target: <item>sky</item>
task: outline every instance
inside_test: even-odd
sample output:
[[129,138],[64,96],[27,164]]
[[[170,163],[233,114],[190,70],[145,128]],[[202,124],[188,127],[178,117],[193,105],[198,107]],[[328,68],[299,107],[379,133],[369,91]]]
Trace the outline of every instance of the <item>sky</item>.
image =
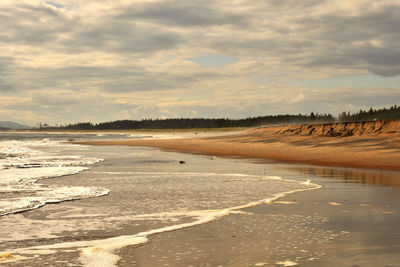
[[256,116],[318,112],[336,115],[342,111],[386,107],[400,103],[400,1],[396,0],[206,0],[100,0],[96,1],[82,0],[0,0],[0,121],[14,121],[33,126],[40,122],[52,125],[91,121],[98,122],[125,119],[195,117],[217,117],[242,118]]

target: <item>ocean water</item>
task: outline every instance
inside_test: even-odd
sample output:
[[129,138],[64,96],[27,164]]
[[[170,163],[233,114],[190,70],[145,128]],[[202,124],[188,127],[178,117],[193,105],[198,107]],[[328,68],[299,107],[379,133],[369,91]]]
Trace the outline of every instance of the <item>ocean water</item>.
[[[239,160],[165,152],[154,149],[131,147],[94,147],[71,144],[64,142],[69,139],[142,138],[165,138],[165,136],[93,135],[0,134],[0,262],[12,266],[115,266],[119,261],[118,249],[146,243],[151,235],[185,228],[210,222],[229,215],[242,213],[242,209],[273,201],[281,197],[295,192],[316,189],[320,187],[305,180],[289,180],[284,177],[272,176],[260,169],[252,170],[253,165],[243,164]],[[182,159],[187,164],[179,164]]]
[[37,208],[48,203],[53,203],[81,198],[100,196],[108,193],[107,189],[94,187],[45,186],[37,182],[43,179],[76,174],[87,169],[85,166],[101,161],[101,159],[83,157],[79,155],[64,153],[64,151],[78,148],[76,146],[46,139],[38,140],[32,139],[30,140],[2,140],[0,146],[0,191],[1,195],[0,202],[0,216]]

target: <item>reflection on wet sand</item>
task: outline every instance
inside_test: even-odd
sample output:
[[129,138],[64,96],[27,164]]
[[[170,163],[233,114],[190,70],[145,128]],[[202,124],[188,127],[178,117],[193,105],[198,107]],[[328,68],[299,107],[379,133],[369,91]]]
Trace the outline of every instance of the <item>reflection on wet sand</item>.
[[369,170],[363,169],[337,168],[328,167],[310,166],[290,166],[286,167],[281,167],[292,171],[296,171],[306,175],[311,176],[310,175],[319,177],[339,179],[347,183],[356,183],[371,184],[379,186],[383,186],[400,187],[400,172],[392,171]]

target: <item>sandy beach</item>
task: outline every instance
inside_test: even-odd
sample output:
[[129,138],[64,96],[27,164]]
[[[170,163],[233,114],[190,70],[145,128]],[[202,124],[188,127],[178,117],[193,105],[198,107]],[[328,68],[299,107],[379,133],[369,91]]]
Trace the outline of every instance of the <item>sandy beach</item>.
[[[136,137],[128,133],[124,136],[104,134],[47,136],[39,135],[20,137],[29,138],[23,142],[10,141],[9,145],[19,145],[13,150],[20,151],[25,145],[39,150],[31,151],[33,158],[28,162],[37,162],[43,157],[48,165],[51,158],[59,166],[58,160],[67,160],[66,169],[70,168],[71,160],[97,162],[86,165],[89,169],[72,175],[63,175],[48,179],[41,179],[25,196],[31,198],[35,188],[70,188],[104,188],[110,192],[106,195],[48,204],[36,209],[0,217],[2,265],[7,266],[171,266],[179,267],[222,266],[398,266],[400,242],[398,227],[400,220],[399,206],[400,171],[320,166],[298,163],[278,162],[270,158],[231,154],[233,145],[242,146],[242,153],[246,152],[245,145],[251,145],[256,149],[269,146],[266,140],[278,147],[304,147],[302,151],[314,149],[310,143],[320,139],[318,148],[332,149],[334,143],[351,144],[360,150],[374,150],[372,143],[395,147],[395,135],[393,128],[359,134],[343,136],[329,136],[319,127],[303,127],[312,133],[292,133],[302,127],[290,126],[252,129],[239,132],[218,132],[216,136],[198,132],[172,135],[175,139],[163,139],[156,132],[149,138],[141,134],[136,136],[137,141],[126,141]],[[74,146],[65,141],[71,138],[79,138],[82,143],[107,144],[107,146]],[[180,145],[187,145],[187,153],[169,151]],[[227,149],[223,157],[215,156],[219,144]],[[2,194],[2,198],[24,196],[25,192],[18,193]],[[188,145],[201,143],[197,148],[210,149],[210,152],[195,150]],[[171,147],[142,147],[144,142],[151,146],[167,144]],[[17,172],[26,171],[32,174],[32,168],[15,168]],[[137,142],[132,146],[124,146],[126,142]],[[46,171],[46,167],[33,169]],[[293,140],[301,140],[301,146]],[[58,138],[56,142],[48,138]]]
[[159,148],[163,150],[232,158],[237,157],[268,167],[268,173],[274,173],[295,179],[307,177],[324,187],[320,190],[304,193],[299,193],[280,199],[268,205],[259,205],[243,210],[243,214],[236,214],[199,226],[152,236],[149,243],[140,247],[126,247],[120,251],[121,260],[118,266],[323,266],[397,266],[400,239],[396,229],[399,217],[397,209],[398,201],[400,158],[400,121],[382,121],[378,122],[338,124],[261,127],[240,132],[210,137],[195,136],[178,139],[159,139],[92,141],[84,144],[120,146],[143,146]]
[[400,120],[370,122],[326,124],[262,127],[239,132],[234,134],[230,133],[223,135],[202,137],[195,134],[193,138],[167,139],[147,139],[94,141],[76,142],[80,144],[101,145],[116,145],[156,147],[168,150],[218,156],[233,156],[249,158],[259,158],[285,162],[340,167],[348,167],[389,170],[400,170]]

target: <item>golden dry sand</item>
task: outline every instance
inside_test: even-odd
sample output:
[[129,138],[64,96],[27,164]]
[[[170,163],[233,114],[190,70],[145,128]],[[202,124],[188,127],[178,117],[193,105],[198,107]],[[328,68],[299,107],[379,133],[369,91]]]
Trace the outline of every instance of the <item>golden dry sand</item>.
[[168,150],[219,156],[235,156],[251,158],[262,158],[285,162],[294,162],[321,165],[392,170],[400,170],[400,120],[353,123],[320,124],[262,127],[248,130],[239,133],[221,136],[174,139],[146,139],[124,140],[94,141],[76,142],[81,144],[100,145],[116,145],[137,146],[156,147]]

